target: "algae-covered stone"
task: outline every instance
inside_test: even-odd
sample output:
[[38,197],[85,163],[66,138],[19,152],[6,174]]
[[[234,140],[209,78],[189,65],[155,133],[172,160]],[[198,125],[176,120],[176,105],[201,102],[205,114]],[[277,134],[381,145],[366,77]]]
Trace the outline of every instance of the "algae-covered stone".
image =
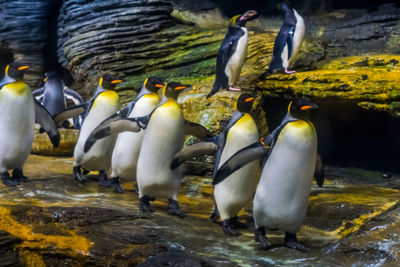
[[397,116],[400,115],[398,100],[400,96],[400,67],[399,63],[400,59],[400,55],[371,55],[367,56],[357,56],[337,59],[318,65],[316,70],[301,72],[292,75],[276,74],[270,76],[257,84],[265,96],[269,96],[273,97],[291,94],[308,96],[317,98],[321,101],[339,101],[343,103],[355,103],[364,108],[385,111]]
[[46,133],[39,133],[39,126],[36,126],[35,131],[34,141],[32,147],[32,153],[37,154],[43,155],[62,156],[69,156],[73,155],[74,148],[78,139],[79,135],[79,130],[69,129],[59,129],[60,137],[60,145],[55,149]]

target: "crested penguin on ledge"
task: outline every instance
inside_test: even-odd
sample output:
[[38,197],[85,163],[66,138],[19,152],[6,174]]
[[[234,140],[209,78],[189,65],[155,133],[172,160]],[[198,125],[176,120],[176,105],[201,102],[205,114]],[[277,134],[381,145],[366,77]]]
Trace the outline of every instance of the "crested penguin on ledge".
[[232,87],[237,81],[240,75],[241,70],[245,62],[247,56],[248,40],[248,32],[245,26],[246,22],[254,18],[257,14],[257,12],[253,10],[249,10],[242,15],[235,16],[231,19],[228,27],[228,31],[222,43],[218,52],[216,66],[216,76],[214,84],[211,91],[206,97],[209,98],[221,89],[226,89],[234,91],[241,91],[241,89]]

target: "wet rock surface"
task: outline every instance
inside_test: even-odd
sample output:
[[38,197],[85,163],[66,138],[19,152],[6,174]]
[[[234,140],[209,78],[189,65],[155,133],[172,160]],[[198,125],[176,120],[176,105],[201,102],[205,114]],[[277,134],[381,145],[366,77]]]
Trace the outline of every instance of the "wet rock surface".
[[156,200],[153,204],[157,211],[153,214],[141,213],[138,209],[138,198],[134,191],[133,181],[122,181],[125,194],[113,193],[110,188],[98,187],[95,173],[90,173],[87,184],[81,184],[71,178],[72,159],[31,155],[25,167],[25,174],[33,180],[15,188],[0,187],[0,241],[3,245],[0,262],[22,265],[46,264],[51,265],[123,265],[158,266],[170,265],[189,266],[221,266],[318,265],[323,264],[329,266],[359,264],[393,264],[400,259],[398,255],[400,240],[397,234],[400,228],[399,196],[400,176],[394,175],[388,179],[381,179],[381,173],[349,168],[327,167],[327,182],[323,188],[313,186],[306,220],[298,235],[298,239],[312,250],[306,254],[283,247],[283,233],[274,231],[266,233],[275,247],[267,251],[261,250],[253,240],[253,226],[250,204],[238,217],[250,226],[239,238],[226,236],[219,225],[210,222],[208,218],[214,206],[211,179],[207,177],[185,176],[179,199],[182,208],[188,215],[184,220],[166,214],[166,200]]

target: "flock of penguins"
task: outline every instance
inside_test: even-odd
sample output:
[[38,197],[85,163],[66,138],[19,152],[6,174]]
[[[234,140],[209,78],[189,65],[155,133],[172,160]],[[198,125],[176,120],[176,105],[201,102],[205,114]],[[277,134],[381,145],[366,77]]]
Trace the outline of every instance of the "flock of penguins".
[[[214,195],[216,206],[210,218],[215,222],[220,218],[224,233],[236,236],[241,233],[237,230],[248,226],[238,221],[237,213],[253,199],[253,213],[255,224],[255,240],[267,249],[270,245],[264,229],[279,229],[285,232],[284,242],[287,247],[305,252],[309,249],[297,242],[296,233],[304,220],[313,177],[317,180],[318,185],[322,187],[324,176],[323,165],[317,153],[317,136],[314,126],[309,120],[310,111],[319,107],[306,98],[294,98],[289,105],[287,114],[280,125],[268,136],[260,139],[255,121],[250,114],[255,97],[245,92],[237,99],[236,108],[227,126],[220,134],[213,136],[201,125],[186,121],[177,100],[179,94],[191,86],[173,82],[164,83],[160,78],[150,77],[146,79],[137,97],[120,111],[119,96],[114,90],[121,79],[108,74],[102,76],[93,97],[87,101],[83,101],[79,94],[68,88],[55,72],[47,72],[44,87],[33,92],[23,80],[24,73],[29,67],[19,62],[12,62],[6,68],[0,91],[0,125],[3,130],[0,136],[0,164],[2,181],[7,186],[14,186],[29,180],[23,173],[22,168],[32,148],[35,121],[41,125],[41,130],[46,132],[54,146],[58,146],[60,137],[57,127],[68,124],[72,117],[74,127],[81,130],[74,152],[73,177],[81,182],[85,182],[88,171],[99,171],[98,181],[100,185],[110,187],[116,192],[123,193],[119,178],[136,178],[138,189],[140,210],[148,212],[154,211],[150,204],[156,197],[168,199],[167,213],[180,217],[185,216],[178,203],[178,195],[182,174],[179,166],[187,160],[199,155],[215,154],[215,166],[213,176]],[[244,24],[256,15],[257,11],[248,11],[231,19],[227,34],[218,53],[215,83],[207,99],[221,89],[241,90],[233,87],[238,79],[247,54],[248,34]],[[305,28],[303,18],[292,8],[283,2],[280,7],[286,18],[276,38],[271,63],[264,76],[275,70],[284,70],[287,74],[289,64],[297,53],[304,37]],[[182,149],[186,133],[198,137],[201,141]],[[66,108],[66,99],[72,100],[76,105]],[[111,168],[111,178],[106,177]]]

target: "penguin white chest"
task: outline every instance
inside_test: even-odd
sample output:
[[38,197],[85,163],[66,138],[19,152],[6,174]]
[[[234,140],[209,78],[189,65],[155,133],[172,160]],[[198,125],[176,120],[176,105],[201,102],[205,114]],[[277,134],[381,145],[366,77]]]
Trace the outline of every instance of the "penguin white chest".
[[[242,168],[236,171],[215,186],[214,191],[215,200],[222,219],[223,220],[236,216],[239,211],[250,201],[254,194],[259,178],[259,163],[257,159],[256,161],[251,162]],[[231,156],[241,149],[258,141],[259,135],[256,124],[249,114],[245,114],[228,132],[227,138],[218,167],[222,166]]]
[[32,146],[34,133],[34,126],[35,118],[33,97],[28,86],[21,82],[16,82],[12,84],[4,86],[0,92],[0,126],[2,130],[0,134],[0,162],[0,167],[2,172],[10,169],[21,168],[29,155]]
[[153,197],[157,197],[176,198],[180,183],[181,175],[180,169],[171,170],[170,166],[173,156],[180,151],[183,145],[184,137],[184,120],[182,111],[175,101],[170,100],[157,109],[152,115],[144,136],[141,147],[137,167],[137,180],[139,188],[139,196],[147,195]]
[[294,233],[299,229],[304,219],[307,208],[309,194],[315,169],[317,149],[317,139],[314,127],[310,122],[300,120],[295,122],[289,123],[283,128],[273,149],[263,169],[260,182],[257,188],[254,204],[254,216],[257,227],[263,226],[272,229],[278,228],[287,232]]
[[293,10],[297,21],[293,38],[293,44],[291,58],[290,56],[289,63],[292,63],[299,51],[304,38],[305,32],[305,26],[304,19],[298,14],[296,10]]
[[87,138],[94,129],[103,121],[111,115],[118,111],[119,107],[119,102],[118,93],[111,91],[105,91],[96,98],[82,126],[76,147],[75,146],[74,154],[75,162],[79,165],[88,170],[105,170],[109,167],[111,159],[111,152],[115,144],[116,136],[114,135],[104,138],[95,143],[91,149],[86,154],[83,150]]
[[228,78],[229,87],[230,86],[234,85],[237,81],[240,75],[241,70],[245,62],[247,56],[248,42],[248,32],[246,28],[243,27],[241,28],[244,33],[239,39],[237,43],[236,49],[229,60],[225,69],[225,72]]
[[[136,178],[136,170],[137,162],[142,141],[144,136],[145,130],[142,130],[136,133],[124,132],[119,134],[113,151],[112,158],[112,172],[111,177]],[[159,97],[155,93],[151,93],[140,98],[129,115],[130,118],[134,117],[138,117],[147,115],[152,112],[157,105],[159,101]]]

